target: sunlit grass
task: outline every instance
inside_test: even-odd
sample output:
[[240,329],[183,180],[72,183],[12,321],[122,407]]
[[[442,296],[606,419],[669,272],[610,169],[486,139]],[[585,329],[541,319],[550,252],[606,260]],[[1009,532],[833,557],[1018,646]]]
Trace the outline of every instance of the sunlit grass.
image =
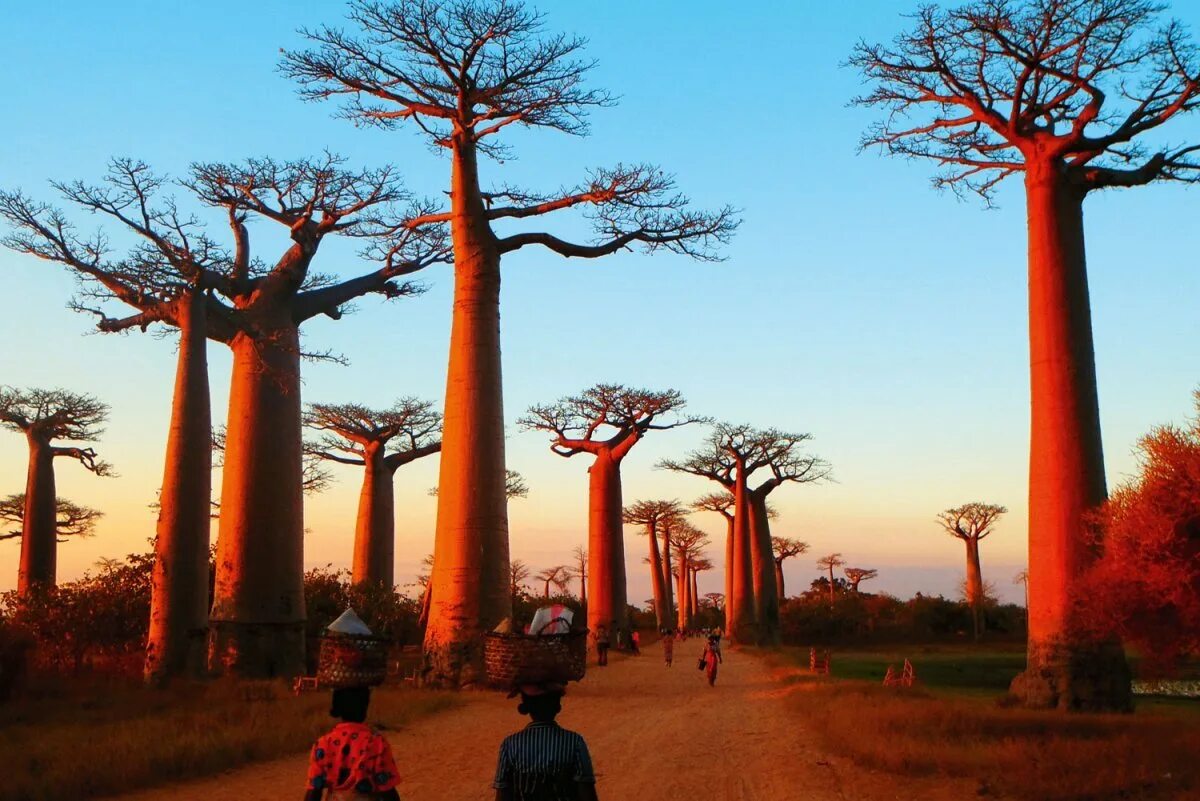
[[[153,690],[113,683],[73,687],[54,693],[31,694],[0,709],[0,753],[5,754],[6,774],[0,785],[0,801],[55,801],[86,798],[211,774],[256,761],[302,752],[330,725],[328,692],[293,695],[281,683],[220,683]],[[385,688],[374,693],[370,718],[373,723],[392,729],[459,703],[454,693]]]

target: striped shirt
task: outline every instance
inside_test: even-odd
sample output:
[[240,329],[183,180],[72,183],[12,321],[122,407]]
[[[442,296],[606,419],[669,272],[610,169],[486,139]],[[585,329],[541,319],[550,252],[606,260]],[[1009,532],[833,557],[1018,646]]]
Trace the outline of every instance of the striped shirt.
[[506,737],[500,749],[496,777],[493,785],[494,789],[508,789],[517,801],[575,801],[578,797],[578,784],[596,782],[587,745],[581,735],[564,729],[554,722],[533,722],[521,731]]

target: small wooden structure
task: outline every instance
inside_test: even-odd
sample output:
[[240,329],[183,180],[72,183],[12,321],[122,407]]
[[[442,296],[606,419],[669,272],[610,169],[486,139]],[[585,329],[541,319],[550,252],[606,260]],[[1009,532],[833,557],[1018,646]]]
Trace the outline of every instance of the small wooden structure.
[[910,661],[906,658],[903,663],[902,670],[897,674],[894,665],[889,665],[883,682],[884,686],[898,686],[911,687],[915,681],[915,671]]
[[810,649],[810,672],[815,674],[828,675],[830,672],[830,654],[828,650],[819,651],[815,647]]

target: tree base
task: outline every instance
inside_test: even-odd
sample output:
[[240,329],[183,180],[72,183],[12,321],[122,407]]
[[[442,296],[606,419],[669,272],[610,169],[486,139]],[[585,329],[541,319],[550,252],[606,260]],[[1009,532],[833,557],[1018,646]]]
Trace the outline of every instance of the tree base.
[[482,683],[486,678],[483,666],[483,655],[482,638],[463,642],[441,643],[426,643],[423,656],[422,675],[422,685],[452,689],[463,688]]
[[254,679],[277,678],[290,678],[306,674],[304,621],[285,623],[247,623],[211,620],[210,625],[208,663],[210,674]]
[[197,628],[188,630],[186,642],[178,644],[172,653],[165,643],[148,642],[143,678],[146,684],[160,687],[177,678],[188,679],[203,679],[209,675],[208,658],[208,628]]
[[1030,708],[1057,709],[1063,711],[1105,712],[1129,712],[1133,710],[1132,675],[1123,651],[1117,643],[1072,645],[1030,643],[1027,660],[1027,669],[1012,680],[1009,692],[1022,705]]

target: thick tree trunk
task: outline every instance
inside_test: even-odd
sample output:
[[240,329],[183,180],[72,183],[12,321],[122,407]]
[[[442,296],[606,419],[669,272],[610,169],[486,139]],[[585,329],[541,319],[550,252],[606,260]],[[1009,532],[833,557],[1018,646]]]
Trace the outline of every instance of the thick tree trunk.
[[394,586],[394,499],[393,484],[394,472],[385,462],[385,450],[382,444],[374,443],[366,448],[363,484],[360,493],[354,545],[352,579],[355,584],[375,584],[390,588]]
[[602,449],[589,469],[589,509],[588,580],[591,585],[587,610],[588,629],[595,632],[601,624],[614,634],[627,628],[625,616],[627,601],[625,594],[625,558],[623,542],[622,499],[620,464],[608,451]]
[[678,572],[676,577],[678,602],[677,613],[677,624],[680,629],[687,629],[691,627],[690,619],[690,583],[688,577],[688,564],[686,559],[681,558],[678,567]]
[[23,514],[21,547],[18,580],[18,595],[23,598],[38,588],[54,587],[56,581],[57,511],[56,485],[53,461],[55,452],[51,443],[33,434],[27,434],[29,457]]
[[427,679],[440,684],[461,685],[477,681],[482,665],[482,633],[511,614],[500,338],[500,260],[494,237],[489,229],[479,188],[474,146],[460,137],[454,141],[451,195],[455,288],[441,456],[431,612],[424,643]]
[[662,567],[665,592],[664,601],[666,609],[666,618],[669,620],[676,616],[676,603],[674,585],[676,580],[672,563],[672,542],[670,536],[670,530],[669,526],[664,529],[663,540],[663,554]]
[[731,616],[734,576],[734,517],[730,515],[726,517],[727,523],[725,554],[724,581],[724,608],[725,632],[732,630],[732,614]]
[[304,672],[303,516],[301,427],[300,358],[297,328],[280,321],[271,334],[253,338],[239,333],[231,342],[233,362],[222,489],[214,602],[212,609],[209,666],[212,671],[247,677],[295,676]]
[[744,465],[739,463],[734,491],[734,567],[731,597],[727,602],[731,610],[728,636],[732,642],[750,644],[757,641],[754,601],[752,561],[750,544],[751,530],[749,494],[744,475]]
[[668,628],[670,624],[670,612],[666,599],[666,587],[664,581],[663,565],[659,548],[657,533],[654,527],[650,525],[647,532],[650,549],[649,555],[655,611],[657,627],[660,632]]
[[775,573],[775,565],[765,492],[748,492],[750,512],[751,554],[753,572],[755,607],[760,645],[779,645],[779,597]]
[[785,599],[785,591],[783,567],[783,560],[775,560],[775,574],[778,600],[781,605]]
[[972,613],[973,638],[979,640],[982,634],[982,618],[983,588],[978,540],[974,539],[965,540],[967,554],[966,579],[966,594]]
[[1011,691],[1029,705],[1074,709],[1130,708],[1130,674],[1122,652],[1114,644],[1083,641],[1073,615],[1075,581],[1092,557],[1085,533],[1084,516],[1106,498],[1085,252],[1082,206],[1084,193],[1063,178],[1057,164],[1029,164],[1026,174],[1027,211],[1029,235],[1029,320],[1031,363],[1031,435],[1029,505],[1029,636],[1026,672],[1015,678]]
[[698,571],[692,570],[690,573],[690,613],[694,619],[699,613],[698,578]]
[[207,356],[206,296],[202,290],[193,290],[178,301],[180,308],[177,317],[180,334],[170,428],[168,434],[155,545],[151,606],[144,675],[147,682],[160,683],[176,676],[199,677],[206,673],[209,600],[209,551],[211,520],[212,425]]

